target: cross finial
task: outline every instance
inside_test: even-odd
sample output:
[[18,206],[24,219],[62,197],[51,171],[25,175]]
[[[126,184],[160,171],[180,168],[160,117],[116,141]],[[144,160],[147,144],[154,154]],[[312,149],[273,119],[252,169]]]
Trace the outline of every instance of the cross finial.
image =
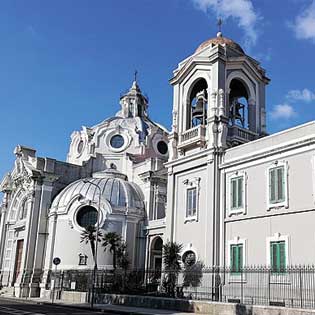
[[138,71],[136,70],[135,69],[134,76],[134,80],[136,83],[137,79]]
[[222,27],[223,21],[221,17],[219,17],[217,23],[218,28],[218,32],[221,33],[222,31]]

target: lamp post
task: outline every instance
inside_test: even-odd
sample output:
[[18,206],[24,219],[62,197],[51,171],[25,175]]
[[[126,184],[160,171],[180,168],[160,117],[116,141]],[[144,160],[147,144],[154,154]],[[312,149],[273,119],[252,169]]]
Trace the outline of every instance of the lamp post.
[[83,180],[84,183],[88,183],[96,187],[99,191],[98,205],[97,214],[96,236],[95,252],[94,263],[93,278],[92,289],[91,306],[92,310],[94,306],[94,293],[96,285],[96,273],[98,268],[97,265],[98,246],[98,242],[99,224],[99,217],[101,209],[100,207],[101,201],[101,197],[102,191],[99,185],[92,182],[86,179]]

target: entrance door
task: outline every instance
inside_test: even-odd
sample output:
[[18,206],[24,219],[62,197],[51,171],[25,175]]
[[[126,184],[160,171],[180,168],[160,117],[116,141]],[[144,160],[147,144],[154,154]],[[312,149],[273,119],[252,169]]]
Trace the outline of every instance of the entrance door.
[[20,273],[21,265],[23,250],[24,240],[18,240],[17,242],[16,257],[15,262],[14,277],[13,282],[15,282]]

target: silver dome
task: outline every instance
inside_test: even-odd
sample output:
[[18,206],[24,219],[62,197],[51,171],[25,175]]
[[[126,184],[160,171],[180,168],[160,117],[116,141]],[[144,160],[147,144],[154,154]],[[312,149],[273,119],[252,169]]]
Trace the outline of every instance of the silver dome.
[[95,173],[92,178],[86,178],[75,181],[62,190],[54,199],[51,208],[54,209],[66,208],[76,196],[80,195],[83,197],[96,203],[98,202],[99,194],[99,190],[95,185],[100,187],[102,194],[101,198],[106,200],[111,204],[112,208],[131,208],[144,209],[143,197],[140,189],[136,184],[128,182],[126,176],[114,170]]

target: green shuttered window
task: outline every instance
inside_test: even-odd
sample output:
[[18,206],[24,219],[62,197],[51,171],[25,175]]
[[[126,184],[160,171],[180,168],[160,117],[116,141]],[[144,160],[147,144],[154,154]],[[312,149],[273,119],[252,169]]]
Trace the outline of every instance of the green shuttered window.
[[232,178],[231,181],[231,201],[230,199],[231,205],[231,210],[233,210],[243,208],[244,204],[243,196],[244,186],[244,177],[242,176],[238,176],[240,177]]
[[269,202],[272,204],[279,203],[285,201],[285,170],[284,166],[278,166],[280,167],[271,168],[269,171]]
[[240,273],[240,272],[243,267],[243,244],[234,244],[230,246],[230,259],[231,273]]
[[286,247],[285,241],[279,241],[275,242],[271,242],[270,245],[270,260],[271,268],[272,272],[277,273],[283,273],[285,272],[286,264],[286,258],[285,245]]

